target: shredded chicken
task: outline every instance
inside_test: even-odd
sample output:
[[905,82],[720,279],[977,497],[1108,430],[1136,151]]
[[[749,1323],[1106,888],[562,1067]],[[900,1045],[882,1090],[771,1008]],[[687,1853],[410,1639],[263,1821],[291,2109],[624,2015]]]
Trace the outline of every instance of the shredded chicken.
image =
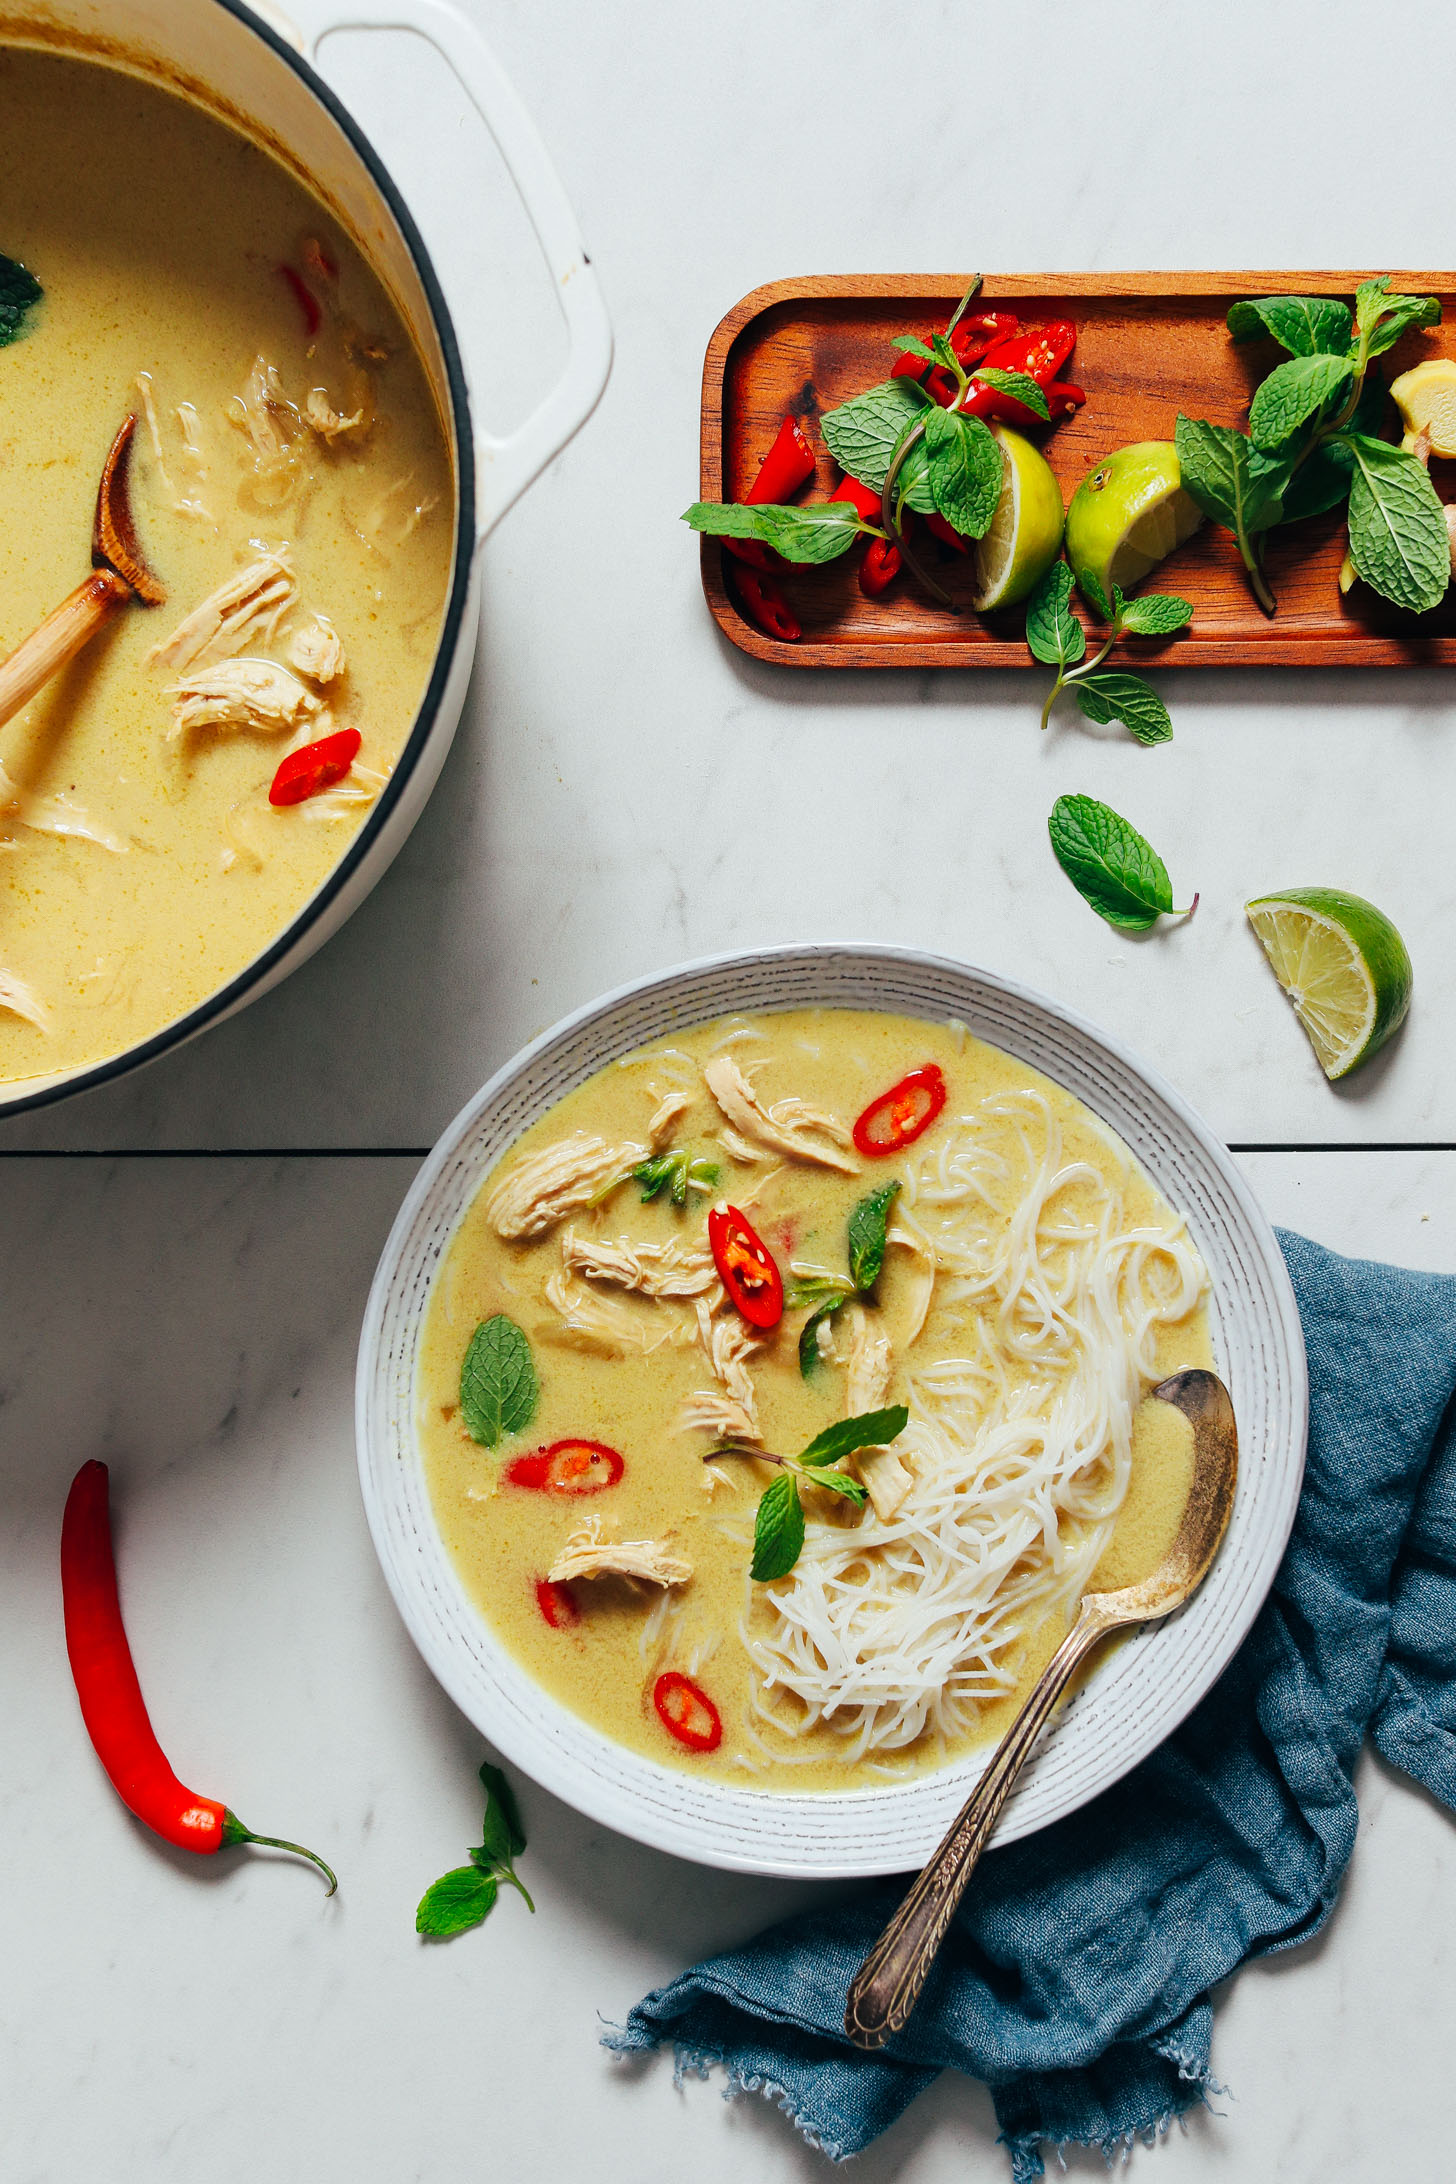
[[652,1151],[659,1151],[669,1145],[677,1123],[692,1104],[690,1097],[685,1091],[671,1090],[661,1096],[647,1128]]
[[[882,1407],[888,1391],[893,1362],[891,1345],[878,1316],[856,1303],[850,1307],[850,1350],[844,1397],[844,1415],[851,1419]],[[912,1475],[891,1447],[858,1450],[853,1460],[877,1515],[884,1523],[891,1520],[913,1486]]]
[[718,1133],[719,1142],[732,1160],[741,1165],[760,1165],[766,1156],[763,1150],[749,1142],[729,1126],[725,1124]]
[[567,1214],[595,1203],[610,1187],[614,1177],[623,1177],[646,1157],[646,1148],[636,1142],[614,1143],[579,1131],[515,1162],[485,1201],[486,1216],[501,1237],[510,1240],[539,1238]]
[[320,700],[286,668],[263,658],[223,660],[209,667],[195,669],[173,687],[173,725],[169,732],[169,741],[187,731],[208,728],[241,729],[275,732],[295,729],[321,712]]
[[14,972],[0,969],[0,1008],[25,1019],[43,1032],[49,1031],[51,1022],[49,1013],[44,1004],[29,985]]
[[694,1296],[711,1287],[717,1278],[711,1251],[705,1244],[693,1245],[677,1239],[657,1244],[620,1239],[614,1242],[583,1237],[575,1228],[567,1228],[561,1239],[563,1267],[593,1280],[608,1283],[654,1298]]
[[298,596],[291,563],[285,548],[265,552],[220,585],[184,618],[168,637],[153,646],[148,658],[181,670],[238,654],[261,626],[265,643],[270,639],[282,614],[291,607]]
[[554,1270],[544,1285],[545,1300],[559,1316],[560,1323],[547,1337],[565,1346],[604,1356],[650,1355],[663,1346],[691,1339],[691,1330],[669,1304],[656,1303],[651,1309],[609,1296],[578,1282],[565,1267]]
[[[146,422],[158,479],[175,513],[215,526],[215,518],[201,498],[179,492],[167,468],[154,395],[154,383],[151,373],[143,371],[137,374],[136,384]],[[183,436],[183,454],[199,479],[204,468],[195,439],[189,430],[187,412],[196,417],[189,404],[177,412]]]
[[229,400],[226,415],[248,440],[254,463],[253,497],[259,506],[276,507],[288,498],[298,470],[298,437],[304,426],[299,411],[286,394],[276,366],[260,354],[255,359],[242,394]]
[[720,1387],[693,1391],[686,1399],[677,1421],[681,1430],[706,1430],[716,1435],[753,1442],[762,1441],[754,1385],[746,1361],[757,1356],[762,1346],[737,1317],[716,1320],[707,1297],[695,1299],[696,1334]]
[[355,817],[360,807],[373,803],[387,783],[390,774],[363,766],[357,758],[343,782],[306,800],[297,809],[306,823],[316,824]]
[[901,1212],[887,1234],[887,1243],[905,1250],[915,1261],[914,1286],[901,1335],[902,1345],[907,1348],[917,1340],[924,1327],[932,1301],[937,1270],[934,1252],[929,1240],[910,1215]]
[[367,433],[371,422],[363,405],[346,417],[332,406],[324,389],[316,387],[309,390],[305,403],[304,418],[309,427],[331,447],[341,438],[357,433]]
[[24,789],[10,777],[0,764],[0,820],[10,820],[32,831],[88,840],[115,854],[128,854],[131,844],[63,792],[50,796],[43,796]]
[[[731,1054],[715,1055],[705,1066],[704,1076],[710,1092],[730,1125],[748,1139],[775,1152],[849,1174],[858,1173],[858,1163],[837,1148],[852,1144],[852,1136],[837,1119],[796,1098],[784,1099],[771,1108],[765,1108]],[[812,1129],[833,1142],[827,1146],[804,1134]]]
[[337,630],[328,617],[314,611],[290,637],[287,647],[287,659],[298,673],[321,685],[331,684],[344,673],[346,664],[343,645]]
[[570,1535],[547,1572],[548,1580],[555,1583],[614,1575],[651,1583],[665,1588],[689,1583],[694,1572],[690,1562],[672,1554],[667,1540],[612,1541],[602,1538],[602,1518],[595,1514],[578,1530]]

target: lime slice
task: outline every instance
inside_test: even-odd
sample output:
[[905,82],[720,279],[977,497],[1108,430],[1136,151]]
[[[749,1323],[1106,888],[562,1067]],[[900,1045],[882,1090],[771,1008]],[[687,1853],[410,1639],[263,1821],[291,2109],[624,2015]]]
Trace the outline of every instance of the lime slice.
[[1050,467],[1038,449],[1022,435],[1004,426],[990,427],[1003,450],[1003,482],[998,505],[987,533],[974,546],[972,567],[976,588],[970,604],[980,614],[1018,603],[1034,589],[1061,549],[1064,521],[1061,490]]
[[1245,910],[1278,980],[1306,1031],[1328,1079],[1339,1079],[1370,1058],[1394,1033],[1408,1013],[1412,986],[1412,963],[1398,930],[1380,910],[1360,896],[1331,888],[1299,888],[1249,901]]
[[1391,383],[1390,393],[1399,410],[1404,428],[1406,448],[1410,449],[1423,429],[1429,434],[1430,453],[1446,459],[1456,455],[1456,358],[1431,358],[1407,370]]
[[1181,487],[1181,468],[1172,442],[1147,441],[1126,445],[1099,464],[1079,486],[1068,509],[1066,532],[1067,555],[1079,583],[1095,605],[1111,607],[1114,585],[1127,593],[1203,523],[1202,511]]

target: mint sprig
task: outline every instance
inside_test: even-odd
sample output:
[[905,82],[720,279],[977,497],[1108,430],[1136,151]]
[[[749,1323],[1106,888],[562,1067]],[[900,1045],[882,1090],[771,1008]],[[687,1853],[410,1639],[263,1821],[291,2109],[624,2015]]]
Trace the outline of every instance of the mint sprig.
[[1048,821],[1049,838],[1058,863],[1088,904],[1111,925],[1126,931],[1146,931],[1163,915],[1191,916],[1199,898],[1195,895],[1186,913],[1175,912],[1170,879],[1163,861],[1131,823],[1106,804],[1083,794],[1058,797]]
[[883,1268],[890,1208],[903,1185],[896,1179],[858,1201],[849,1218],[847,1242],[849,1273],[846,1280],[816,1277],[791,1284],[785,1291],[785,1304],[792,1309],[813,1308],[800,1333],[798,1349],[801,1376],[809,1380],[822,1362],[818,1341],[818,1327],[858,1296],[870,1296]]
[[481,1844],[468,1852],[470,1864],[447,1872],[427,1890],[416,1911],[416,1932],[430,1939],[445,1940],[482,1923],[494,1906],[502,1883],[515,1887],[533,1913],[534,1902],[514,1871],[514,1860],[527,1846],[514,1795],[503,1771],[486,1762],[479,1771],[486,1797]]
[[522,1431],[534,1415],[539,1398],[539,1384],[529,1340],[522,1329],[502,1312],[477,1325],[462,1360],[459,1391],[463,1422],[471,1438],[484,1447],[495,1447],[505,1435]]
[[797,1562],[805,1539],[805,1520],[800,1494],[801,1478],[863,1508],[868,1495],[862,1482],[838,1467],[858,1450],[888,1445],[904,1430],[910,1413],[905,1405],[895,1405],[836,1422],[820,1433],[796,1456],[780,1456],[742,1443],[722,1442],[709,1452],[705,1462],[728,1456],[752,1457],[779,1466],[778,1474],[764,1491],[756,1515],[751,1576],[755,1582],[773,1582],[789,1573]]
[[851,504],[840,500],[801,506],[793,504],[694,503],[684,513],[683,520],[696,531],[711,535],[757,540],[774,550],[786,561],[806,565],[820,565],[840,557],[859,537],[879,535],[874,526],[865,524]]
[[1040,725],[1047,729],[1053,704],[1064,690],[1071,689],[1084,716],[1099,724],[1118,721],[1142,744],[1170,741],[1173,731],[1167,708],[1150,683],[1137,673],[1099,669],[1120,636],[1169,636],[1192,620],[1191,603],[1173,594],[1146,594],[1130,600],[1115,586],[1108,632],[1092,658],[1086,658],[1086,635],[1072,605],[1073,575],[1065,561],[1054,562],[1027,604],[1026,639],[1033,656],[1058,670],[1043,706]]

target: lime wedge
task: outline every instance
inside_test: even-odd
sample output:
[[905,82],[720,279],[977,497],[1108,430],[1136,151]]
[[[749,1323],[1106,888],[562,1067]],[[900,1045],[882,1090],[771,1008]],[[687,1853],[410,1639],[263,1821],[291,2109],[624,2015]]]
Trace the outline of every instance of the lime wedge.
[[1034,589],[1061,549],[1064,521],[1061,490],[1050,467],[1038,449],[1020,433],[995,424],[990,428],[1003,449],[1003,482],[998,505],[987,533],[974,545],[972,567],[976,588],[970,604],[980,614],[1018,603]]
[[1098,465],[1079,486],[1069,506],[1066,528],[1067,555],[1079,582],[1095,606],[1111,607],[1114,585],[1127,593],[1203,523],[1203,513],[1181,486],[1181,468],[1172,442],[1147,441],[1124,446]]
[[1360,896],[1331,888],[1299,888],[1254,899],[1245,910],[1279,982],[1304,1027],[1327,1078],[1340,1079],[1368,1059],[1393,1035],[1408,1013],[1412,986],[1412,963],[1398,930],[1380,910]]

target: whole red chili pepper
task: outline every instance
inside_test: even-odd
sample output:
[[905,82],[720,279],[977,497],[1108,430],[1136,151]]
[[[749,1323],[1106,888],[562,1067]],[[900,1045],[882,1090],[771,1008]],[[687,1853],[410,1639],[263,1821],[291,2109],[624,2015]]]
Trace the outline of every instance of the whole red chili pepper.
[[735,580],[741,606],[751,619],[768,634],[785,642],[795,642],[802,636],[802,627],[780,590],[768,578],[749,568],[741,567],[735,572]]
[[506,1478],[513,1485],[569,1497],[595,1494],[616,1485],[625,1473],[625,1461],[617,1451],[600,1442],[565,1438],[531,1454],[518,1457],[507,1467]]
[[[782,505],[814,475],[815,457],[797,420],[792,414],[785,416],[775,440],[744,499],[744,505]],[[744,564],[764,571],[783,567],[782,558],[760,540],[724,538],[722,542],[727,551]]]
[[[1076,341],[1076,327],[1071,321],[1056,321],[993,347],[982,360],[987,367],[1025,373],[1043,387],[1049,386],[1071,353]],[[1025,405],[991,387],[976,384],[961,407],[966,414],[995,417],[1014,424],[1033,424],[1040,421]]]
[[180,1782],[160,1749],[145,1707],[121,1616],[109,1512],[109,1479],[106,1464],[93,1460],[83,1465],[74,1478],[65,1506],[61,1543],[61,1573],[66,1643],[83,1719],[94,1748],[117,1793],[139,1820],[175,1846],[204,1854],[244,1842],[290,1851],[316,1864],[329,1880],[329,1895],[337,1890],[336,1876],[320,1856],[296,1843],[254,1834],[225,1805],[196,1795]]
[[946,1106],[947,1090],[941,1068],[934,1063],[916,1068],[866,1107],[853,1127],[854,1146],[866,1157],[883,1157],[913,1143],[926,1131]]
[[713,1209],[708,1218],[709,1241],[717,1270],[732,1303],[748,1324],[763,1331],[773,1327],[782,1319],[784,1304],[782,1277],[772,1256],[742,1212],[727,1204]]
[[347,775],[361,747],[362,737],[356,729],[342,730],[288,753],[279,765],[269,791],[269,803],[276,807],[286,807],[303,801],[335,785]]
[[899,547],[891,540],[877,536],[868,540],[859,566],[858,581],[861,592],[866,598],[877,598],[886,590],[900,570],[902,559]]
[[657,1678],[653,1688],[654,1706],[663,1725],[674,1738],[690,1750],[708,1752],[717,1749],[722,1740],[722,1721],[717,1707],[701,1688],[680,1672],[668,1671]]

